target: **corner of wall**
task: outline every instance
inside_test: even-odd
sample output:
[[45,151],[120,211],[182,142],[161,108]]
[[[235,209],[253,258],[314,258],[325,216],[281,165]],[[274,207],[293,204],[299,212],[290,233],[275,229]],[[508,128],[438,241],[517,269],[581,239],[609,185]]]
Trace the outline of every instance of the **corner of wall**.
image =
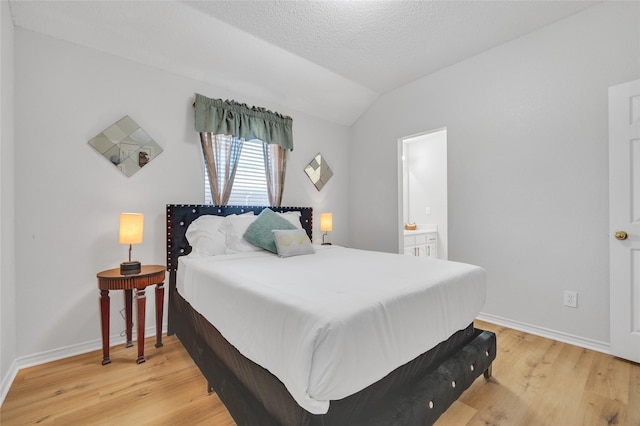
[[15,282],[15,260],[13,254],[15,250],[14,225],[14,154],[14,74],[13,70],[14,64],[14,28],[8,2],[0,0],[0,184],[0,365],[0,404],[2,403],[17,373],[16,362],[16,349]]

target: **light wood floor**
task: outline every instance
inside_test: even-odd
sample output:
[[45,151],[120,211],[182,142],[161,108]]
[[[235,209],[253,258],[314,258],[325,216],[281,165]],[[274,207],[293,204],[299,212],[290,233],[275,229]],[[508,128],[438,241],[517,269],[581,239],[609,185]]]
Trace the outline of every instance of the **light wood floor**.
[[[112,364],[101,366],[101,351],[94,352],[22,370],[17,376],[0,411],[0,425],[5,426],[36,424],[89,425],[196,425],[223,426],[235,424],[215,394],[207,394],[205,380],[177,339],[173,336],[164,339],[165,347],[156,349],[152,337],[145,343],[147,363],[135,365],[136,348],[113,347],[111,351]],[[476,322],[477,326],[497,333],[498,355],[493,367],[493,377],[488,383],[481,376],[439,420],[436,426],[497,425],[640,425],[640,366],[606,355],[486,323]]]

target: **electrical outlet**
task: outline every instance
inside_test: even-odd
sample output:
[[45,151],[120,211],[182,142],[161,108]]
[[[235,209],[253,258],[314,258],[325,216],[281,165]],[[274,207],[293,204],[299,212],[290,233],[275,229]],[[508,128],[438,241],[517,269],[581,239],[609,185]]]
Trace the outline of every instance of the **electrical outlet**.
[[573,291],[569,291],[565,290],[564,293],[564,305],[570,307],[577,308],[577,292]]

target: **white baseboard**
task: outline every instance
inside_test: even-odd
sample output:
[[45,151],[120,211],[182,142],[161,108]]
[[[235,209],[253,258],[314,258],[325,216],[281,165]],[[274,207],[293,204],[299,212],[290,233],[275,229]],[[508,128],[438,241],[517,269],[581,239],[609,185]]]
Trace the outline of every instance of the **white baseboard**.
[[573,335],[559,331],[524,323],[493,315],[480,313],[476,319],[503,326],[516,330],[565,343],[610,355],[610,344],[608,343]]
[[16,361],[14,361],[10,367],[5,377],[4,377],[0,386],[0,407],[5,399],[9,391],[11,386],[17,375],[18,371]]
[[[102,349],[102,338],[90,341],[42,352],[17,358],[13,363],[2,383],[0,398],[0,405],[2,405],[17,374],[22,369],[38,365]],[[118,345],[125,343],[126,338],[118,334],[110,336],[110,346]],[[145,328],[145,338],[156,336],[155,326]],[[165,322],[162,330],[163,334],[166,333],[167,325]],[[134,345],[136,341],[136,334],[134,329],[133,337]],[[97,358],[95,362],[100,363],[102,358]]]

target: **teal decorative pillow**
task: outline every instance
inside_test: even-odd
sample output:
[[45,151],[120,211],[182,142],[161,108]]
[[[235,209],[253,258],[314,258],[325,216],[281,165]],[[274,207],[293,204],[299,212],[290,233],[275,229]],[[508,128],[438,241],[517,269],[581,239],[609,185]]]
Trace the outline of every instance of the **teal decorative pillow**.
[[316,253],[310,241],[305,230],[301,229],[295,229],[293,230],[273,230],[273,234],[275,238],[275,242],[277,249],[277,253],[279,257],[287,257],[299,255],[311,254]]
[[275,239],[272,230],[289,230],[297,228],[291,222],[274,212],[266,207],[247,228],[243,235],[244,239],[256,246],[277,254]]

